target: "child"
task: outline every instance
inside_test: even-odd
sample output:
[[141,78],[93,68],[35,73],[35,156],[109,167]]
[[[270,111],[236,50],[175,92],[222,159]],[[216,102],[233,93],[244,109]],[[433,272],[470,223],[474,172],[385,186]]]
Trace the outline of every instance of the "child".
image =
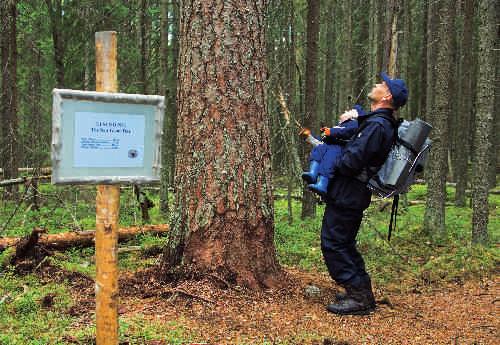
[[322,140],[324,144],[314,147],[310,156],[310,171],[302,173],[302,178],[308,183],[308,187],[314,192],[322,196],[326,195],[328,186],[329,179],[333,177],[333,172],[342,153],[343,147],[357,131],[359,122],[355,119],[360,115],[366,114],[360,105],[354,105],[354,110],[346,113],[341,118],[341,122],[336,126],[332,128],[321,128],[322,136]]

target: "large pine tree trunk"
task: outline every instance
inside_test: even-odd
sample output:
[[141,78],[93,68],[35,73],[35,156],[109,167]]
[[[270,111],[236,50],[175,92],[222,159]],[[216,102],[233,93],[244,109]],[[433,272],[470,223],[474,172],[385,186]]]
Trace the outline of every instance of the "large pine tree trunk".
[[[317,127],[317,95],[318,87],[317,78],[318,56],[319,24],[320,3],[316,0],[308,0],[307,31],[306,77],[305,96],[305,116],[303,125],[308,128],[313,128]],[[316,206],[315,197],[313,193],[306,188],[304,188],[302,203],[302,219],[315,216]],[[309,160],[310,148],[307,146],[304,157],[305,165],[309,165]]]
[[489,154],[491,147],[491,126],[493,126],[494,86],[495,69],[494,49],[496,40],[495,19],[495,1],[491,0],[480,0],[478,9],[479,27],[479,52],[478,56],[479,70],[476,95],[477,107],[475,129],[475,139],[473,155],[472,198],[473,211],[472,224],[472,238],[473,242],[485,242],[488,237],[487,227],[488,223],[488,192]]
[[441,236],[445,234],[445,216],[446,182],[448,163],[447,159],[448,139],[448,122],[450,109],[451,91],[450,78],[452,67],[452,60],[450,54],[451,50],[453,30],[452,23],[453,23],[452,14],[454,11],[451,0],[445,0],[440,4],[439,15],[439,19],[437,59],[435,66],[435,87],[434,92],[435,96],[433,113],[429,115],[434,128],[431,134],[433,145],[429,156],[427,173],[426,177],[428,189],[426,209],[425,211],[424,226],[429,233]]
[[181,2],[178,102],[178,132],[175,183],[175,205],[171,222],[172,231],[164,253],[163,263],[166,270],[178,267],[200,273],[215,272],[229,281],[252,288],[276,285],[281,273],[274,247],[274,219],[271,172],[270,137],[266,107],[266,66],[264,24],[266,1],[249,1],[229,2],[221,0],[194,0]]

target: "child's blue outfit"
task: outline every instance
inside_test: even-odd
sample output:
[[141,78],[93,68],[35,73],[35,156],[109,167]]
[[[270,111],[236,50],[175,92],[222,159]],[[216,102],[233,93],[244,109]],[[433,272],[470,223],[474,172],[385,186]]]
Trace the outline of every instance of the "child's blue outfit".
[[[310,171],[302,173],[302,178],[309,183],[308,187],[313,191],[321,195],[326,195],[329,179],[333,177],[334,170],[342,154],[344,146],[358,130],[358,121],[354,119],[349,119],[330,129],[330,135],[322,138],[324,144],[314,147],[310,155]],[[359,117],[365,114],[364,110],[359,105],[355,105]]]

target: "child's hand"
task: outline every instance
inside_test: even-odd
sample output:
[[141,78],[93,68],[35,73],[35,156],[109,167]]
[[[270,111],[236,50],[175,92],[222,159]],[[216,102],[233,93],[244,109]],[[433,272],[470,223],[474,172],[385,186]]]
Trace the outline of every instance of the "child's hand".
[[330,136],[331,132],[330,128],[324,127],[319,130],[322,132],[322,136]]

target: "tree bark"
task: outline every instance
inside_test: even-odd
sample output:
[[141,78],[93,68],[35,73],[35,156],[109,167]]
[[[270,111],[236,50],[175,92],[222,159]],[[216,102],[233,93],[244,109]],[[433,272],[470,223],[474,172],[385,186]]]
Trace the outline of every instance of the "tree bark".
[[389,51],[388,66],[387,70],[394,78],[399,69],[397,64],[398,58],[399,41],[398,40],[398,28],[399,12],[400,6],[399,1],[393,0],[392,7],[392,22],[387,24],[391,28],[390,32]]
[[369,21],[370,19],[369,30],[369,67],[368,71],[367,79],[370,83],[374,83],[377,79],[378,73],[380,73],[378,64],[379,56],[379,34],[380,30],[379,1],[375,0],[370,0]]
[[149,87],[148,82],[147,74],[148,62],[148,29],[148,13],[147,15],[148,7],[148,0],[140,0],[140,15],[139,13],[140,22],[139,26],[140,32],[140,64],[139,68],[140,74],[140,80],[143,94],[148,94]]
[[56,71],[56,85],[59,89],[64,87],[65,72],[64,61],[64,43],[62,33],[62,26],[63,28],[62,19],[63,12],[62,7],[62,0],[46,0],[46,6],[47,4],[50,20],[52,33],[54,54],[54,59]]
[[384,41],[382,62],[383,70],[385,71],[389,71],[390,65],[391,45],[392,47],[393,32],[392,28],[393,28],[394,21],[393,19],[396,14],[395,7],[396,9],[396,0],[387,0],[385,6],[385,16],[384,37]]
[[428,9],[429,3],[424,1],[423,8],[423,19],[422,38],[422,42],[423,52],[421,52],[421,64],[419,70],[420,71],[419,76],[420,91],[419,94],[418,113],[422,119],[426,119],[427,103],[427,88],[428,90],[427,81],[427,60],[429,47],[428,38]]
[[472,180],[472,204],[473,208],[472,223],[472,241],[475,243],[483,243],[487,241],[488,237],[488,229],[487,231],[489,209],[488,205],[489,169],[489,154],[491,147],[491,127],[493,123],[494,89],[495,64],[494,53],[494,49],[496,41],[495,1],[491,0],[480,0],[478,9],[479,31],[479,50],[478,54],[479,72],[478,76],[476,93],[477,106],[475,130],[475,141],[473,155],[474,166]]
[[[307,29],[306,75],[305,96],[305,117],[302,125],[308,128],[315,128],[317,125],[317,96],[318,86],[317,79],[318,57],[319,24],[320,18],[320,2],[316,0],[308,0]],[[316,210],[316,203],[314,194],[304,186],[302,205],[302,209],[301,218],[310,217],[314,217]],[[304,167],[309,164],[310,147],[306,147],[304,151]]]
[[[492,148],[490,154],[489,189],[495,188],[497,181],[497,173],[500,169],[499,165],[500,161],[498,157],[500,144],[500,135],[498,134],[500,131],[500,116],[498,111],[493,112],[493,124],[491,127],[491,138]],[[496,77],[494,83],[495,103],[494,109],[500,109],[500,56],[499,52],[500,48],[498,42],[500,42],[500,26],[497,24],[496,35],[496,47],[494,54],[495,73]],[[496,22],[498,23],[500,19],[500,4],[496,3]]]
[[[168,97],[168,85],[167,81],[168,65],[168,35],[169,31],[168,14],[168,0],[161,0],[160,7],[161,20],[160,23],[160,87],[161,93],[164,97]],[[160,211],[164,216],[168,215],[169,208],[168,199],[168,188],[170,184],[170,168],[168,164],[169,160],[169,139],[167,135],[163,135],[162,140],[162,167],[161,174],[160,197]],[[166,116],[164,123],[163,132],[168,133],[169,129],[172,125],[169,116]]]
[[425,115],[424,119],[431,118],[434,111],[434,93],[436,64],[432,62],[436,61],[436,54],[438,46],[438,42],[436,34],[438,23],[438,4],[434,2],[427,2],[427,32],[426,36],[427,40],[426,51],[426,92],[426,102]]
[[[342,83],[339,87],[339,112],[342,113],[347,110],[352,106],[353,82],[353,76],[352,71],[353,67],[352,60],[353,59],[352,52],[353,43],[352,40],[353,31],[352,20],[352,0],[346,0],[341,3],[343,23],[342,34],[342,64],[341,69],[342,73],[341,77]],[[308,52],[309,54],[309,47]]]
[[334,70],[336,57],[335,46],[336,37],[335,26],[335,8],[336,2],[335,0],[331,0],[328,5],[327,12],[327,37],[326,41],[327,47],[325,61],[325,74],[324,97],[324,116],[327,125],[336,122],[336,113],[334,112],[335,100],[335,89],[334,91],[335,79]]
[[[1,55],[2,85],[0,101],[1,126],[2,144],[0,151],[0,162],[4,175],[4,179],[11,179],[17,177],[20,160],[18,124],[17,105],[17,1],[9,0],[0,4],[2,11],[2,17],[4,32],[0,38],[2,42],[1,47]],[[5,189],[3,195],[5,199],[15,200],[18,196],[18,190],[17,186],[11,186]]]
[[[32,37],[31,51],[32,49],[33,63],[34,68],[31,73],[29,90],[31,97],[32,127],[31,136],[30,134],[33,153],[33,165],[35,169],[35,177],[40,176],[42,167],[44,151],[43,153],[42,143],[40,143],[39,137],[42,132],[42,126],[43,126],[41,110],[41,96],[42,92],[41,87],[41,69],[43,68],[41,59],[42,59],[39,43]],[[32,190],[31,199],[33,210],[39,210],[40,200],[38,188],[38,180],[34,179],[31,186]],[[35,26],[38,30],[38,25]]]
[[264,19],[266,1],[241,1],[234,3],[221,0],[193,0],[181,2],[178,102],[179,113],[175,183],[175,211],[171,218],[171,233],[163,256],[163,268],[200,273],[215,272],[229,282],[255,289],[277,285],[282,274],[275,254],[270,142],[267,113],[265,84],[266,80]]
[[445,214],[446,182],[448,163],[447,159],[448,139],[448,123],[451,94],[451,87],[449,82],[449,78],[452,68],[452,59],[450,55],[451,50],[453,30],[452,23],[453,23],[452,14],[454,11],[451,0],[446,0],[441,3],[439,11],[440,22],[438,31],[436,71],[435,86],[434,92],[435,96],[434,108],[432,113],[431,122],[434,128],[430,135],[433,142],[432,150],[429,155],[426,179],[428,181],[427,202],[424,220],[424,225],[427,232],[441,236],[445,235]]
[[472,71],[473,61],[472,57],[473,51],[472,39],[474,12],[474,0],[464,0],[464,16],[463,33],[461,45],[461,53],[460,84],[461,88],[459,91],[460,109],[457,113],[456,130],[456,146],[460,152],[456,154],[456,170],[455,168],[456,183],[455,204],[462,207],[466,205],[466,198],[465,191],[467,187],[468,175],[468,166],[471,133],[470,122],[472,115],[472,101],[474,97],[472,93],[472,82],[473,76]]
[[172,0],[172,11],[173,15],[172,20],[172,27],[171,40],[172,44],[171,53],[171,66],[169,92],[168,93],[166,115],[170,124],[170,126],[166,134],[170,140],[168,144],[169,147],[168,152],[169,157],[167,163],[170,170],[169,175],[170,180],[168,184],[172,185],[174,181],[176,159],[177,117],[178,112],[176,100],[178,92],[177,90],[178,76],[179,41],[180,9],[179,0]]

